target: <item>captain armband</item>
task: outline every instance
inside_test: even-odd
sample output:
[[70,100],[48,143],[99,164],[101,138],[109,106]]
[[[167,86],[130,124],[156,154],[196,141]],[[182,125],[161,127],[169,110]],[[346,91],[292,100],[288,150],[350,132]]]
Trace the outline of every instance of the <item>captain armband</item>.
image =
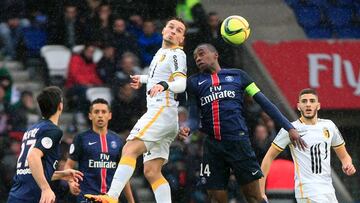
[[251,96],[253,96],[260,91],[260,90],[254,82],[252,82],[252,83],[248,85],[245,89],[246,92]]

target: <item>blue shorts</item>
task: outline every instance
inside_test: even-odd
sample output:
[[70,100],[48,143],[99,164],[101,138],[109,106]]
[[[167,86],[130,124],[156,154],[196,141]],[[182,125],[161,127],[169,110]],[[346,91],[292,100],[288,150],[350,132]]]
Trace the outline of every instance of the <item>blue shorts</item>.
[[205,189],[222,190],[227,189],[231,169],[235,176],[239,185],[243,185],[259,179],[263,176],[259,163],[257,161],[256,156],[253,150],[249,139],[237,140],[223,140],[219,141],[209,137],[204,138],[203,153],[203,159],[200,168],[200,183]]

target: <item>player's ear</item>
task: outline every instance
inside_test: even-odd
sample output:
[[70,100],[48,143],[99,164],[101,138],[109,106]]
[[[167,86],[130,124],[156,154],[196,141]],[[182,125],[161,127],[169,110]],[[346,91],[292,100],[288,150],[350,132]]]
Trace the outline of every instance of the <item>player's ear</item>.
[[320,110],[321,108],[320,102],[319,104],[318,102],[317,110]]
[[112,118],[112,112],[109,112],[109,120],[113,119]]
[[298,111],[300,111],[300,107],[299,103],[297,103],[297,107]]
[[89,120],[92,120],[93,118],[91,112],[89,112],[88,115]]
[[63,102],[60,102],[58,106],[58,111],[63,111]]

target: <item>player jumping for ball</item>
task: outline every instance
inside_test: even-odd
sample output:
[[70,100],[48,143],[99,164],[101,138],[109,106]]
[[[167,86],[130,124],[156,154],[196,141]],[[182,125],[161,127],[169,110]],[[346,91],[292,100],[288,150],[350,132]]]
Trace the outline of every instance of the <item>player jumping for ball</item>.
[[[244,71],[237,69],[221,69],[218,60],[218,51],[210,44],[201,44],[194,50],[194,58],[197,65],[200,70],[200,73],[190,77],[187,82],[187,90],[190,106],[190,118],[198,117],[194,111],[199,109],[201,116],[201,126],[200,131],[208,136],[204,140],[203,155],[203,160],[201,164],[202,175],[201,182],[208,192],[210,198],[219,202],[224,203],[228,202],[228,198],[226,190],[231,170],[233,171],[239,184],[248,202],[262,203],[267,201],[262,196],[260,191],[259,180],[263,175],[253,150],[251,146],[245,119],[243,115],[244,108],[243,99],[245,93],[251,96],[264,110],[268,114],[279,124],[289,132],[289,138],[295,146],[304,149],[306,145],[301,138],[293,126],[281,113],[274,104],[270,102],[264,94],[259,89],[251,78]],[[180,129],[179,135],[182,137],[188,136],[190,130],[187,126]]]

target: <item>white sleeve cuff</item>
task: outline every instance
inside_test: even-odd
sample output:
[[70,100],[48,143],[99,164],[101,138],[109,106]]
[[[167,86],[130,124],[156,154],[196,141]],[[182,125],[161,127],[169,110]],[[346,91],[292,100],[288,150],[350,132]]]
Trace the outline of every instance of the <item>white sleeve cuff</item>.
[[185,91],[186,87],[186,78],[184,77],[176,77],[175,81],[169,82],[168,83],[169,87],[168,89],[173,92],[176,93],[181,93]]
[[147,83],[148,79],[148,75],[140,75],[140,83]]

